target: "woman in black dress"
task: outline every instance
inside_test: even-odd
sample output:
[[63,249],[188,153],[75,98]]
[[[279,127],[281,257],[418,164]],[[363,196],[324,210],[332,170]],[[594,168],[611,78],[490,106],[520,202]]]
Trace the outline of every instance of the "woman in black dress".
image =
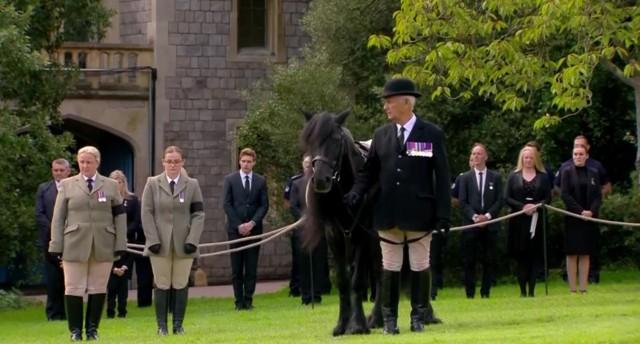
[[509,175],[505,192],[505,200],[511,212],[525,210],[525,213],[510,219],[508,227],[508,252],[518,263],[517,275],[521,293],[521,297],[534,296],[536,279],[537,275],[540,270],[543,250],[542,217],[538,217],[534,233],[530,232],[533,215],[537,210],[534,206],[541,202],[549,203],[551,195],[551,185],[537,150],[532,147],[524,147],[519,154],[516,170]]
[[[561,196],[567,211],[587,217],[597,217],[601,203],[602,198],[599,177],[597,171],[588,168],[585,163],[588,158],[586,147],[577,145],[573,150],[573,166],[562,172]],[[597,244],[599,227],[596,223],[575,218],[570,216],[565,216],[565,251],[567,258],[567,270],[570,292],[576,292],[576,272],[578,277],[580,292],[585,293],[587,289],[590,255],[594,253]]]

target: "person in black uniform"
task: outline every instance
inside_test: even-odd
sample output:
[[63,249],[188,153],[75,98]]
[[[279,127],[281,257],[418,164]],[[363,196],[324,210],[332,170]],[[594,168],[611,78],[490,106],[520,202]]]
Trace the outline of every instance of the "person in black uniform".
[[[107,318],[115,318],[116,302],[117,302],[118,317],[125,318],[127,313],[128,282],[131,278],[131,272],[133,265],[133,255],[127,252],[114,262],[107,286]],[[141,228],[140,210],[137,197],[129,190],[126,177],[121,170],[115,170],[110,173],[109,177],[117,181],[120,193],[123,198],[123,205],[125,208],[127,216],[127,234],[128,240],[130,243],[131,232],[137,228]]]
[[[119,182],[119,186],[125,188],[121,191],[123,194],[123,204],[126,210],[127,216],[127,241],[134,244],[145,245],[146,239],[142,225],[140,203],[138,197],[129,190],[127,180],[123,172],[118,170],[113,172],[111,177]],[[135,254],[130,256],[129,265],[127,270],[129,280],[135,265],[135,270],[137,286],[137,307],[148,307],[152,305],[153,282],[153,273],[149,256]]]
[[[311,253],[298,247],[298,255],[297,257],[300,276],[300,291],[303,306],[312,303],[321,303],[321,294],[329,281],[325,280],[324,272],[328,270],[328,248],[324,237]],[[305,194],[307,184],[313,173],[311,159],[308,155],[303,158],[303,169],[304,173],[303,177],[295,180],[292,184],[290,202],[290,209],[292,214],[296,220],[302,217],[306,209],[306,203]],[[300,243],[301,240],[299,231],[294,231],[293,236],[297,237],[296,242]]]
[[[574,166],[563,170],[562,173],[561,196],[567,210],[586,217],[598,217],[602,199],[601,185],[597,171],[586,166],[587,150],[585,146],[574,146],[573,151],[573,158]],[[569,288],[571,292],[576,292],[576,273],[578,276],[580,292],[586,293],[587,289],[590,256],[597,249],[599,228],[596,223],[575,218],[565,215],[565,249]]]
[[413,112],[416,99],[420,95],[411,79],[397,78],[387,82],[383,88],[384,108],[390,123],[376,129],[366,163],[358,174],[354,186],[344,197],[345,204],[355,207],[373,184],[379,183],[379,196],[375,203],[373,223],[379,235],[383,264],[380,295],[385,334],[399,334],[397,323],[400,282],[400,273],[403,263],[403,247],[408,244],[409,260],[411,271],[411,313],[410,330],[416,332],[423,331],[427,316],[427,310],[430,306],[430,294],[431,280],[429,255],[432,230],[448,231],[450,219],[450,180],[444,135],[441,129],[430,122],[418,118]]
[[[240,170],[227,175],[224,179],[223,192],[223,204],[227,220],[227,231],[229,240],[237,239],[262,233],[262,221],[268,210],[268,195],[266,181],[264,177],[252,171],[256,161],[256,152],[250,148],[244,148],[239,155]],[[255,290],[259,252],[259,246],[237,252],[231,254],[232,280],[234,292],[236,310],[253,310],[253,295]],[[250,241],[231,245],[231,248],[242,247],[254,241]]]
[[[574,147],[579,146],[585,147],[587,154],[587,159],[584,165],[588,168],[596,171],[600,180],[602,197],[606,197],[612,191],[612,187],[608,173],[606,169],[602,163],[590,156],[590,144],[586,136],[583,135],[579,135],[574,138]],[[596,234],[596,244],[594,251],[590,256],[589,282],[599,283],[600,279],[600,258],[599,260],[601,242],[599,229]],[[557,187],[561,188],[562,174],[564,170],[572,168],[574,165],[573,159],[570,159],[562,163],[562,164],[558,170],[554,182]]]
[[478,223],[479,227],[463,230],[461,247],[463,251],[465,289],[467,298],[474,298],[475,294],[476,274],[476,264],[479,260],[483,269],[482,281],[480,293],[482,298],[489,298],[490,290],[493,279],[493,270],[495,266],[494,258],[496,246],[496,237],[500,226],[499,222],[484,226],[482,223],[498,217],[503,204],[502,181],[498,172],[487,169],[486,164],[488,153],[486,147],[480,143],[473,144],[470,160],[473,165],[472,170],[464,174],[460,180],[459,199],[463,225]]
[[534,296],[537,275],[541,268],[543,253],[543,240],[542,225],[543,217],[539,215],[534,233],[530,232],[532,217],[538,210],[533,206],[541,202],[549,203],[551,199],[551,184],[536,148],[526,146],[520,151],[516,169],[508,176],[505,192],[505,200],[511,211],[515,213],[524,209],[526,213],[510,219],[508,224],[507,247],[508,254],[516,260],[518,267],[517,274],[521,297]]
[[[300,239],[295,231],[290,234],[291,256],[292,260],[290,273],[289,292],[289,296],[300,297],[299,265],[298,261],[300,246]],[[297,220],[295,217],[294,211],[291,207],[291,192],[292,184],[297,180],[304,176],[302,172],[289,178],[286,183],[283,196],[284,200],[285,209],[289,209],[292,214],[294,214],[294,218]]]
[[48,247],[51,236],[51,220],[60,182],[69,176],[70,172],[70,163],[65,159],[55,159],[51,165],[51,169],[53,180],[40,184],[36,194],[36,222],[38,227],[39,239],[39,243],[45,258],[45,274],[47,295],[45,311],[48,321],[62,320],[66,320],[64,301],[64,276],[60,261],[56,259],[52,259],[48,252]]

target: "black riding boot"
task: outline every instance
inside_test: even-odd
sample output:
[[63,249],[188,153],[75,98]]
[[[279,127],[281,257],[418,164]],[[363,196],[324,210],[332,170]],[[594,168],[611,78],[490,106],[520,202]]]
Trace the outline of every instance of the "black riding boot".
[[65,295],[65,300],[66,312],[69,330],[71,334],[71,341],[82,341],[83,313],[83,297],[70,295]]
[[[442,320],[435,316],[435,314],[429,298],[427,296],[426,303],[426,307],[424,317],[424,325],[442,324]],[[427,285],[426,295],[430,295],[431,293],[430,289],[432,285],[431,270],[432,269],[428,268],[422,272],[426,275],[427,282],[426,287]]]
[[411,271],[411,306],[412,308],[410,316],[411,321],[410,324],[410,328],[412,332],[421,332],[424,330],[424,326],[427,300],[429,296],[430,292],[428,291],[429,277],[426,270],[421,271]]
[[168,304],[169,298],[169,290],[155,288],[155,305],[156,319],[158,328],[156,333],[161,336],[165,336],[168,334],[167,325]]
[[392,335],[399,334],[399,330],[397,324],[399,294],[400,272],[384,270],[382,271],[381,290],[381,308],[384,324],[383,333]]
[[188,287],[180,289],[175,289],[174,297],[173,318],[173,334],[184,335],[184,330],[182,325],[185,316],[188,298]]
[[87,340],[95,340],[99,339],[98,334],[98,330],[105,301],[106,294],[89,294],[88,299],[85,322],[86,326],[86,336]]

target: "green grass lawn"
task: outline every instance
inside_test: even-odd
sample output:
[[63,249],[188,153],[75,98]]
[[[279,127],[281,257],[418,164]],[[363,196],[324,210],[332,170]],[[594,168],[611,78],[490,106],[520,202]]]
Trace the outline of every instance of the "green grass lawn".
[[[232,299],[190,299],[185,321],[186,337],[170,336],[163,338],[157,337],[153,308],[138,309],[131,301],[127,319],[103,319],[100,327],[101,343],[315,343],[330,342],[353,343],[547,343],[640,343],[640,271],[603,273],[600,285],[591,285],[587,295],[570,294],[560,278],[551,280],[548,297],[544,295],[544,284],[538,284],[537,297],[520,299],[518,287],[512,283],[493,288],[491,299],[465,299],[463,288],[445,288],[433,304],[439,317],[444,320],[444,324],[426,327],[426,332],[417,334],[409,332],[409,316],[410,306],[407,299],[401,301],[399,325],[401,333],[397,336],[383,336],[378,328],[368,335],[332,337],[331,332],[337,316],[337,298],[335,294],[323,297],[323,303],[312,309],[308,306],[301,306],[298,298],[287,297],[286,289],[274,294],[256,296],[254,303],[256,308],[250,312],[233,310]],[[43,306],[39,304],[20,310],[0,310],[0,343],[59,343],[68,341],[66,322],[48,322],[44,320]]]

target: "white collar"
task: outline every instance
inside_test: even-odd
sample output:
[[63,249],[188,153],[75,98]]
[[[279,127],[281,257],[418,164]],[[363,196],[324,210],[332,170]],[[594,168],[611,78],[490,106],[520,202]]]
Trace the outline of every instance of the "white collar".
[[91,177],[87,177],[83,175],[82,176],[85,181],[86,181],[91,178],[94,183],[96,180],[97,174],[98,173],[94,174],[95,175]]
[[245,177],[248,176],[251,181],[252,178],[253,171],[252,173],[252,171],[247,174],[245,173],[241,170],[239,172],[241,176],[241,178],[244,182]]
[[401,127],[405,127],[405,132],[404,136],[406,141],[416,122],[417,118],[414,113],[412,113],[411,118],[403,125],[397,124],[396,122],[396,134],[398,134]]
[[478,173],[484,173],[482,174],[486,175],[487,167],[486,169],[486,165],[485,168],[482,170],[480,170],[474,167],[474,170],[477,176]]
[[171,179],[168,175],[165,174],[166,178],[168,183],[171,183],[171,181],[174,181],[176,185],[177,185],[180,178],[180,173],[175,179]]

